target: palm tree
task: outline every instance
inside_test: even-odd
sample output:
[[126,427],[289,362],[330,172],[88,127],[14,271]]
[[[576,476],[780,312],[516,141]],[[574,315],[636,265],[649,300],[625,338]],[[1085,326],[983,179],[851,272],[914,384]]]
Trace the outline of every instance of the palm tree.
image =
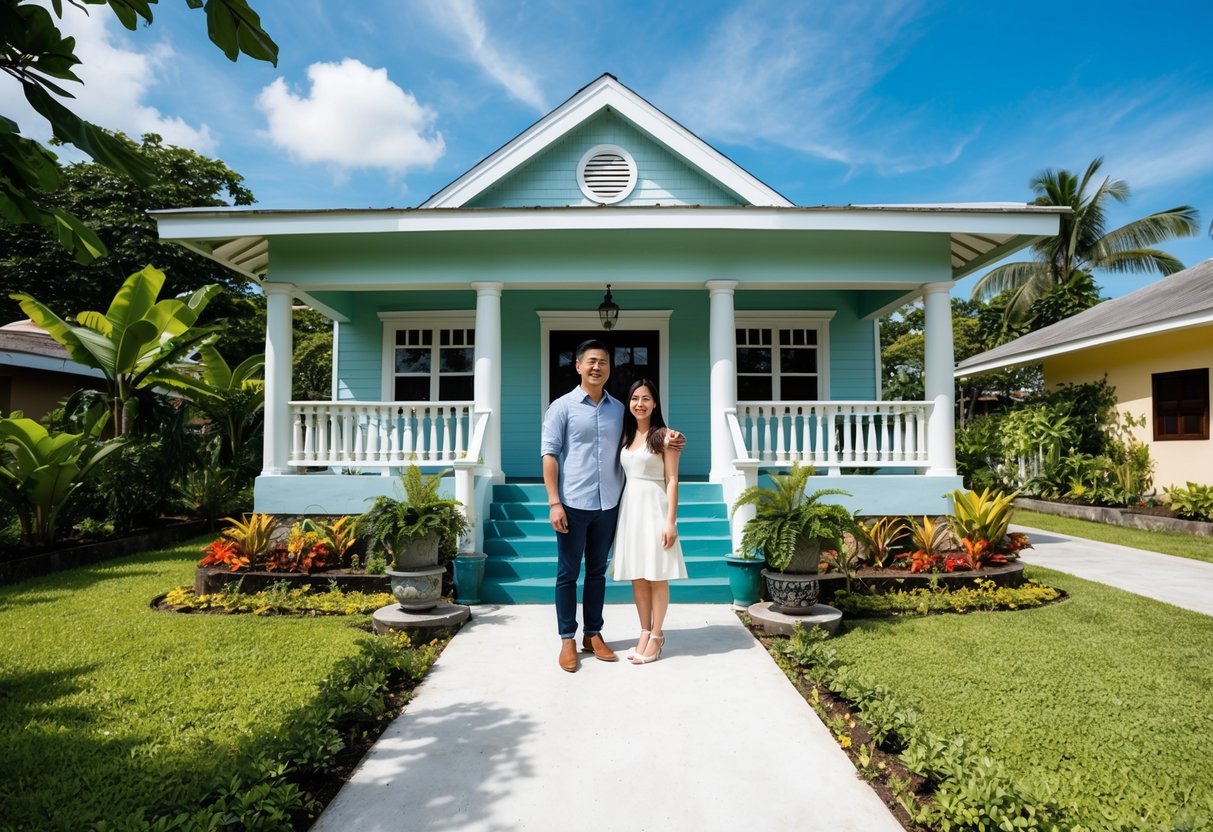
[[1176,257],[1151,246],[1177,237],[1194,236],[1198,233],[1198,211],[1186,204],[1138,219],[1111,231],[1106,231],[1106,215],[1109,199],[1124,203],[1130,195],[1127,182],[1105,176],[1097,187],[1091,188],[1103,164],[1102,156],[1092,161],[1081,178],[1066,170],[1045,169],[1029,183],[1036,196],[1033,206],[1068,206],[1072,211],[1061,216],[1058,236],[1042,240],[1034,245],[1035,260],[1007,264],[990,271],[977,282],[971,296],[986,300],[1007,291],[1011,293],[1006,308],[1007,321],[1022,322],[1034,302],[1060,287],[1080,287],[1097,268],[1115,273],[1140,273],[1156,271],[1165,277],[1185,268]]

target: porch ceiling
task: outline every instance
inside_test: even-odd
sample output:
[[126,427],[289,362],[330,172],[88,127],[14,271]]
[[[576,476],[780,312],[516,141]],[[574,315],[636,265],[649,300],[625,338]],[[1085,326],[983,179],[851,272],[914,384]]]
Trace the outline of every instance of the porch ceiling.
[[231,209],[177,209],[151,212],[158,222],[162,239],[180,244],[255,280],[264,276],[268,268],[271,237],[283,235],[574,230],[585,231],[653,230],[660,229],[764,231],[872,231],[949,233],[952,277],[958,279],[1057,232],[1060,214],[1069,209],[1014,204],[809,207],[804,208],[665,206],[586,208],[309,210],[304,211]]

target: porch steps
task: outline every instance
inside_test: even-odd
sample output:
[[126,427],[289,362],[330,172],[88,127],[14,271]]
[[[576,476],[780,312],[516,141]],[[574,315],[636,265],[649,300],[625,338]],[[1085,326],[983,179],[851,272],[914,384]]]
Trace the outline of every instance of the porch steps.
[[[546,493],[542,483],[507,483],[494,486],[490,516],[485,528],[484,551],[488,556],[481,596],[485,603],[508,604],[553,604],[556,568],[556,536],[549,523]],[[731,601],[724,558],[732,549],[727,512],[720,485],[711,483],[681,482],[678,526],[689,578],[671,582],[671,602],[676,603],[727,603]],[[614,582],[607,573],[606,603],[628,603],[632,600],[630,582]]]

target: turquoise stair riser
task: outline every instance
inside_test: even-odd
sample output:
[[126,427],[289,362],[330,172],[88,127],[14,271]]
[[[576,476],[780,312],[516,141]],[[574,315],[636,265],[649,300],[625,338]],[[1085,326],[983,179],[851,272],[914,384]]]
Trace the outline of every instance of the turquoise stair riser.
[[[483,603],[518,603],[551,604],[553,600],[556,565],[556,535],[550,527],[546,491],[541,483],[508,483],[493,486],[493,501],[485,528],[484,550],[488,556],[481,596]],[[683,603],[727,603],[731,602],[725,558],[732,551],[728,515],[719,485],[710,483],[680,483],[679,532],[690,579],[671,583],[671,601]],[[630,582],[618,583],[607,578],[607,603],[630,603],[632,599]]]

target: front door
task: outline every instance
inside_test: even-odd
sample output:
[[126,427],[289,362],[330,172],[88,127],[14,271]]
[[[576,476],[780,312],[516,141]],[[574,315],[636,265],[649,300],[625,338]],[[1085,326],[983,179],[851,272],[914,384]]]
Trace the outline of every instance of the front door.
[[660,389],[659,343],[660,333],[654,330],[618,330],[612,331],[554,330],[550,332],[549,353],[549,402],[567,393],[581,382],[575,368],[576,347],[586,340],[596,339],[607,345],[611,358],[611,372],[606,391],[618,400],[624,401],[631,383],[638,378],[648,378]]

